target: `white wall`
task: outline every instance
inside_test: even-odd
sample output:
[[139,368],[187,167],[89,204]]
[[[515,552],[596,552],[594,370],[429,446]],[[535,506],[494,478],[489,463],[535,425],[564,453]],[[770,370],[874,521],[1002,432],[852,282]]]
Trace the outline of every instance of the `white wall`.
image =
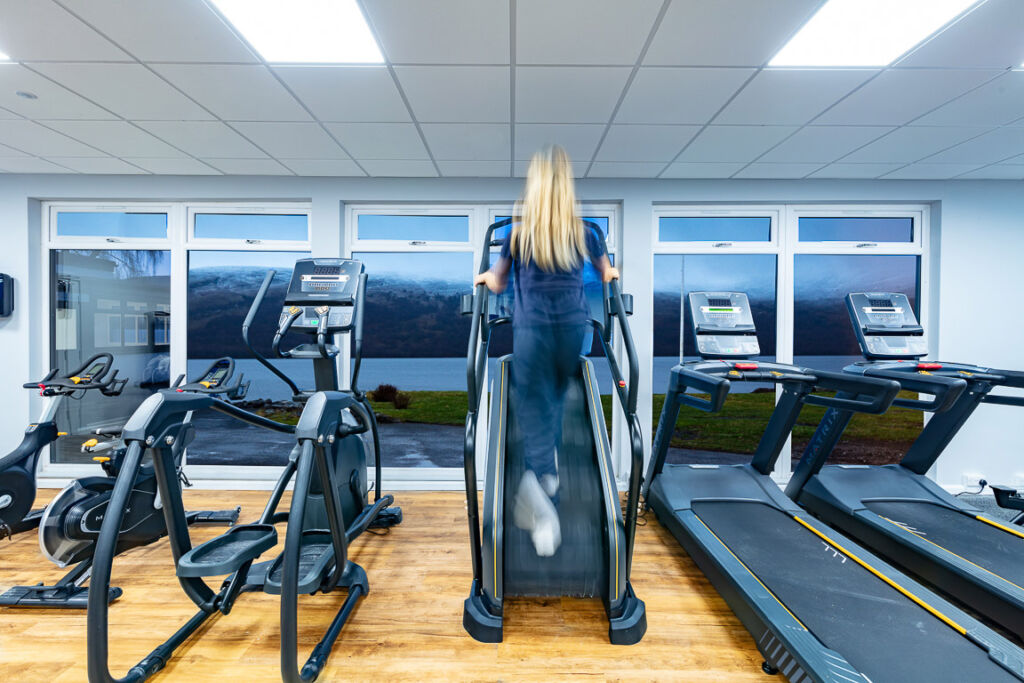
[[[1024,310],[1007,302],[1015,294],[1023,295],[1024,249],[1024,183],[1008,181],[867,181],[611,180],[580,180],[580,199],[621,202],[623,222],[622,256],[624,289],[637,297],[632,324],[641,359],[640,424],[651,425],[650,398],[652,386],[662,390],[666,378],[650,376],[652,311],[651,270],[651,207],[653,202],[932,202],[931,336],[936,358],[1024,369],[1024,358],[1016,353],[1016,340],[1024,338]],[[343,202],[373,201],[444,202],[460,201],[501,202],[516,198],[522,181],[511,179],[378,179],[356,178],[0,175],[0,269],[17,279],[15,316],[0,325],[0,454],[15,446],[34,409],[31,393],[20,389],[22,383],[45,372],[47,345],[42,333],[46,304],[31,292],[46,275],[40,271],[40,200],[300,200],[312,202],[312,239],[315,253],[339,253]],[[936,468],[940,484],[960,486],[964,472],[979,473],[991,481],[1024,484],[1024,419],[1008,407],[982,406]]]

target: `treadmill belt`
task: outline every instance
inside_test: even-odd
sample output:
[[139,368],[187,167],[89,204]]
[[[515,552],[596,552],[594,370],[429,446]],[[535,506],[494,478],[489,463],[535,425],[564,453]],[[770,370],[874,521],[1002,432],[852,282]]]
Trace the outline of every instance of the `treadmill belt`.
[[[771,506],[756,502],[694,501],[693,511],[814,635],[828,647],[839,652],[874,683],[921,681],[1015,681],[1019,680],[989,659],[986,652],[800,525],[787,514]],[[853,544],[836,534],[836,542],[848,547]]]
[[1024,587],[1024,539],[950,508],[932,503],[911,501],[877,502],[864,501],[867,509],[907,528],[927,540],[1019,586]]
[[552,557],[537,557],[529,534],[513,525],[513,510],[520,479],[524,472],[523,439],[529,436],[521,434],[510,401],[507,405],[507,434],[504,509],[504,590],[506,596],[540,596],[563,595],[579,597],[603,596],[608,582],[603,498],[582,376],[578,374],[569,386],[565,402],[562,442],[558,450],[558,462],[560,486],[558,509],[562,539],[562,544]]

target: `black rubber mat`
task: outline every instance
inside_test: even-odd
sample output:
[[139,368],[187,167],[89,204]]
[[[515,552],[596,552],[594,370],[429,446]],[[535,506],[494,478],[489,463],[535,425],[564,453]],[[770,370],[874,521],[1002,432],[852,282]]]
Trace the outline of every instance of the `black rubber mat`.
[[1015,677],[990,660],[986,652],[799,524],[781,510],[759,503],[709,501],[693,503],[693,511],[818,639],[841,654],[874,683],[924,681],[1018,681]]
[[541,596],[558,595],[593,597],[602,595],[607,584],[607,561],[604,523],[605,515],[593,435],[586,407],[582,376],[578,376],[570,384],[565,403],[562,441],[558,451],[560,490],[558,509],[562,536],[561,546],[551,558],[537,557],[528,533],[515,527],[512,519],[515,496],[524,468],[522,446],[524,436],[520,433],[510,401],[507,408],[507,435],[504,510],[504,589],[507,596]]
[[907,528],[930,542],[958,555],[1019,586],[1024,586],[1024,539],[947,507],[925,502],[864,502],[867,509]]

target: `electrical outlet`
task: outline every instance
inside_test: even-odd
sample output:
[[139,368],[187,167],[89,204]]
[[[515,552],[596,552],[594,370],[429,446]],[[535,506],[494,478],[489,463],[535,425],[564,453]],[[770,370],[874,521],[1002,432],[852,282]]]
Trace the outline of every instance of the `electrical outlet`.
[[961,482],[963,487],[969,489],[978,488],[980,480],[986,478],[981,473],[973,472],[963,472]]

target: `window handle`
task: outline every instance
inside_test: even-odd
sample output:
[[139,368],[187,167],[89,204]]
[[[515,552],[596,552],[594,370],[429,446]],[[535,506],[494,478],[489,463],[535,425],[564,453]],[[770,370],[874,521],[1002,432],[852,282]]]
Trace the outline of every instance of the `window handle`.
[[724,248],[733,246],[733,242],[717,242],[713,244],[713,247],[718,248]]
[[108,237],[104,240],[108,243],[118,243],[122,241],[118,238]]
[[247,244],[254,245],[261,244],[263,240],[257,239],[246,239],[245,242]]
[[863,242],[858,244],[857,243],[856,248],[867,248],[878,247],[877,243],[873,242]]
[[411,246],[424,246],[428,243],[426,241],[418,240],[413,240],[409,242],[410,247]]

